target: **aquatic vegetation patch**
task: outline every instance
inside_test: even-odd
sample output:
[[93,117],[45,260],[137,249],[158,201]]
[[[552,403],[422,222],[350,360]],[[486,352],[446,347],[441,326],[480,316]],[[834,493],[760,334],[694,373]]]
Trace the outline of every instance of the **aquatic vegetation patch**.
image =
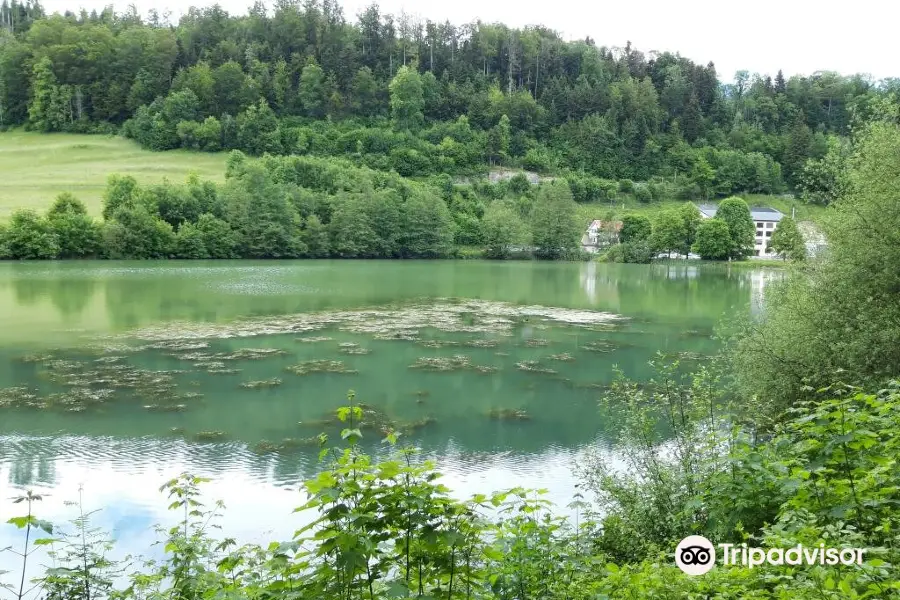
[[574,387],[582,389],[587,389],[606,390],[609,388],[609,384],[596,382],[579,382],[574,384]]
[[27,363],[45,362],[53,359],[54,355],[51,353],[37,353],[23,356],[18,359],[22,362]]
[[275,387],[282,385],[282,380],[279,378],[270,378],[272,379],[253,381],[245,382],[240,384],[240,387],[250,389],[259,389]]
[[216,358],[222,360],[257,360],[267,358],[273,356],[278,356],[288,354],[285,350],[274,348],[242,348],[230,353],[220,354],[215,355]]
[[350,355],[366,355],[372,352],[370,349],[360,347],[359,344],[351,342],[345,342],[339,344],[339,352]]
[[495,340],[482,339],[466,340],[451,340],[428,339],[420,340],[417,344],[423,347],[435,349],[450,347],[485,348],[494,348],[500,344]]
[[419,419],[407,422],[400,423],[397,430],[406,434],[410,434],[434,424],[437,423],[437,419],[431,416],[427,416]]
[[144,409],[151,412],[184,412],[187,408],[187,404],[148,404],[143,406]]
[[71,412],[81,412],[91,407],[101,405],[107,403],[113,396],[115,391],[111,389],[74,388],[65,392],[55,393],[49,395],[41,399],[41,403],[39,407],[45,409],[59,409]]
[[497,420],[531,421],[531,416],[524,409],[494,408],[489,411],[488,414],[489,418]]
[[575,357],[570,354],[570,353],[564,352],[563,353],[555,354],[548,356],[548,360],[552,360],[564,362],[571,362],[575,360]]
[[317,359],[302,362],[285,368],[285,370],[296,375],[306,375],[316,373],[356,374],[359,372],[355,369],[351,369],[345,365],[343,361],[335,360]]
[[104,356],[94,360],[94,362],[105,364],[112,364],[119,363],[125,359],[125,356]]
[[536,338],[530,338],[525,342],[525,346],[530,347],[544,347],[549,345],[550,341],[546,339]]
[[185,341],[175,339],[177,340],[164,340],[153,344],[147,345],[142,348],[146,349],[167,350],[178,352],[205,349],[209,347],[209,343],[205,341]]
[[309,447],[317,447],[323,444],[321,436],[313,436],[304,438],[286,438],[279,443],[274,443],[267,440],[263,440],[259,442],[252,447],[252,451],[258,454],[265,454],[274,453]]
[[196,368],[205,370],[212,369],[222,369],[226,367],[226,363],[223,361],[199,361],[192,364],[192,366]]
[[483,339],[474,339],[463,342],[462,346],[473,348],[492,348],[496,347],[500,344],[497,340]]
[[450,357],[419,357],[414,364],[409,366],[410,369],[415,369],[434,372],[445,372],[467,370],[472,370],[481,373],[494,373],[498,371],[497,367],[479,365],[473,364],[468,356],[461,355],[457,355]]
[[540,361],[532,360],[517,362],[516,365],[519,370],[529,372],[545,374],[557,374],[556,370],[541,366]]
[[220,441],[224,440],[227,436],[226,432],[218,431],[202,431],[193,435],[192,439],[197,442],[213,442]]
[[333,338],[324,336],[312,336],[308,337],[302,337],[296,338],[296,342],[311,343],[315,343],[328,341],[332,341]]
[[616,349],[616,345],[606,341],[591,341],[581,345],[581,349],[593,352],[604,353],[608,353],[613,351]]
[[[165,345],[168,350],[186,349],[190,346],[175,346],[180,339],[186,345],[202,343],[211,338],[228,338],[315,331],[328,327],[335,327],[348,332],[371,335],[377,339],[419,341],[423,330],[429,329],[448,332],[508,335],[526,318],[537,326],[554,323],[587,327],[616,324],[623,320],[621,316],[606,312],[538,306],[519,306],[508,303],[477,300],[457,300],[442,298],[429,303],[364,310],[308,313],[277,317],[261,317],[228,324],[173,323],[162,326],[140,329],[129,336]],[[325,341],[310,337],[301,337],[298,341]]]
[[11,407],[24,407],[39,406],[41,402],[36,390],[32,390],[26,387],[12,387],[8,388],[0,388],[0,408]]
[[458,341],[444,340],[440,340],[431,339],[427,340],[420,340],[417,344],[423,347],[432,349],[436,349],[455,346],[459,346],[462,344]]

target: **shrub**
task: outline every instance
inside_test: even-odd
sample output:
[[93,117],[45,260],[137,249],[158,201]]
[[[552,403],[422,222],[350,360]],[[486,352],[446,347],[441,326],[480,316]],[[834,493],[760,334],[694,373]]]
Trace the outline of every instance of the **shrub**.
[[653,195],[651,189],[648,184],[644,183],[637,183],[634,187],[634,194],[636,199],[641,202],[647,203],[653,200]]
[[52,259],[58,256],[60,249],[59,238],[49,221],[39,215],[35,211],[27,209],[20,209],[13,212],[8,226],[5,230],[3,248],[6,255],[13,259]]

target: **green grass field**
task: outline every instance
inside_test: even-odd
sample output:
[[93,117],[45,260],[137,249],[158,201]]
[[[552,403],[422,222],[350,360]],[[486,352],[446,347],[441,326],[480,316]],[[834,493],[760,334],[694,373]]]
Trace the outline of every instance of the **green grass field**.
[[[102,197],[108,176],[115,173],[132,175],[142,184],[158,183],[165,179],[180,183],[193,171],[202,178],[220,182],[224,180],[226,153],[213,154],[178,150],[163,152],[153,152],[141,149],[135,142],[120,137],[58,133],[46,134],[17,130],[0,134],[0,220],[6,220],[13,211],[19,208],[31,208],[44,211],[59,193],[69,191],[86,204],[90,213],[100,216]],[[652,219],[658,212],[680,205],[683,201],[665,201],[642,204],[629,196],[613,205],[606,202],[578,205],[578,217],[585,227],[594,219],[620,219],[627,214],[645,214]],[[781,197],[751,195],[743,197],[752,206],[771,206],[788,215],[795,206],[798,221],[819,221],[826,209]]]
[[160,182],[164,179],[180,183],[193,171],[203,179],[224,181],[226,153],[213,154],[182,151],[154,152],[143,150],[133,141],[111,136],[68,134],[46,134],[18,131],[0,133],[0,220],[6,220],[16,208],[31,208],[41,211],[45,210],[59,193],[68,191],[83,201],[92,215],[100,216],[102,197],[108,175],[116,173],[132,175],[140,183],[147,184]]

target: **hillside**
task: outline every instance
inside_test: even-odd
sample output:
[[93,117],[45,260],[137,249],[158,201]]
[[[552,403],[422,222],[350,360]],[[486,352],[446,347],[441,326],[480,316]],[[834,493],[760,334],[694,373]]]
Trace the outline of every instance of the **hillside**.
[[37,3],[0,9],[0,21],[11,24],[0,40],[0,127],[27,125],[41,132],[119,132],[149,149],[240,150],[249,155],[309,155],[348,159],[359,165],[412,178],[445,174],[467,178],[499,165],[555,176],[577,174],[591,197],[575,201],[617,199],[606,191],[624,181],[646,197],[654,185],[653,199],[733,196],[747,190],[763,194],[802,193],[823,204],[834,200],[833,173],[843,159],[846,138],[858,119],[897,101],[888,87],[863,76],[844,76],[828,71],[786,78],[782,73],[719,73],[712,62],[700,65],[674,52],[642,52],[631,45],[612,48],[590,38],[567,41],[561,34],[541,26],[514,28],[497,22],[438,23],[383,13],[376,3],[351,16],[333,0],[257,4],[245,14],[229,13],[219,6],[188,9],[178,23],[166,23],[154,12],[145,19],[134,11],[71,12],[50,15]]
[[86,135],[59,133],[47,134],[16,131],[0,133],[0,212],[0,220],[6,220],[14,209],[31,208],[43,212],[60,192],[71,192],[86,205],[90,214],[100,216],[102,196],[108,176],[114,173],[133,176],[141,184],[157,183],[167,178],[174,183],[182,183],[190,172],[195,172],[203,179],[224,181],[226,153],[200,153],[181,150],[154,152],[142,149],[135,142],[114,136]]

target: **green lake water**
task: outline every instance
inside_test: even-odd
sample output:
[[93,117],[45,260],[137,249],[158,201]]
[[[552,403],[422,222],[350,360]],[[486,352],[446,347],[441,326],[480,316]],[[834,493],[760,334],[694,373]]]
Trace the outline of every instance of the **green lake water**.
[[[328,420],[352,388],[366,409],[365,443],[377,453],[383,430],[399,429],[446,473],[445,483],[462,495],[519,486],[549,488],[551,500],[565,506],[576,492],[571,467],[583,452],[594,447],[616,456],[609,441],[617,426],[600,415],[596,403],[617,367],[638,380],[649,376],[648,362],[658,351],[679,356],[688,367],[717,351],[714,329],[722,320],[758,311],[766,283],[780,274],[761,270],[730,270],[725,266],[453,261],[168,262],[0,263],[0,523],[22,511],[8,500],[26,487],[48,494],[36,510],[42,518],[58,522],[74,516],[67,505],[83,485],[87,509],[103,508],[96,522],[113,532],[125,552],[143,552],[155,538],[153,524],[168,522],[159,484],[185,470],[212,477],[207,495],[225,501],[224,532],[247,542],[287,537],[298,525],[291,509],[303,503],[297,485],[318,469],[312,438],[323,431],[336,438],[340,427]],[[11,527],[0,527],[0,549],[17,539]]]

